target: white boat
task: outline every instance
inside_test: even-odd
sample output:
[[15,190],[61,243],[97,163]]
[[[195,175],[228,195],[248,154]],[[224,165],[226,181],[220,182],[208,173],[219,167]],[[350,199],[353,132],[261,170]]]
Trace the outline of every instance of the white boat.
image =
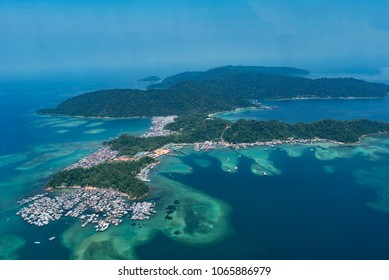
[[55,239],[57,237],[54,236],[47,239],[50,241],[51,241]]
[[42,243],[38,241],[36,241],[35,240],[34,244],[38,245]]

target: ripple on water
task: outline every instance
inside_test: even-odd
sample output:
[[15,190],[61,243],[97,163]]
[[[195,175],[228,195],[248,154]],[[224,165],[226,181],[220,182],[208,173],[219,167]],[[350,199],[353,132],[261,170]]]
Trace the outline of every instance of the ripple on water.
[[336,172],[334,167],[330,165],[327,165],[323,166],[324,171],[328,173],[332,174]]
[[54,133],[63,134],[68,132],[71,130],[59,130]]
[[104,122],[93,122],[89,124],[84,127],[95,127],[100,126],[104,124]]
[[[102,143],[96,142],[74,142],[63,145],[62,143],[36,146],[22,157],[15,153],[15,158],[19,158],[15,165],[5,166],[1,168],[7,172],[1,176],[0,185],[0,211],[14,208],[17,200],[19,200],[37,192],[42,192],[45,184],[45,181],[56,172],[73,163],[90,153],[90,149],[100,147]],[[8,155],[5,160],[12,162],[13,155]]]
[[369,206],[377,210],[382,211],[389,212],[389,165],[385,166],[375,167],[365,170],[365,169],[354,170],[353,174],[355,177],[357,182],[363,186],[374,190],[377,196],[374,200],[368,202],[368,206]]
[[66,119],[62,119],[50,117],[44,117],[40,116],[42,117],[38,120],[34,122],[34,123],[38,124],[34,127],[38,128],[42,128],[48,126],[52,126],[60,124],[66,122]]
[[27,157],[28,156],[24,153],[15,153],[17,154],[12,154],[1,156],[0,157],[0,168],[5,166],[19,162],[25,160]]
[[67,121],[65,122],[52,125],[52,127],[77,127],[85,124],[89,122],[85,120],[77,120],[75,121]]
[[63,233],[62,238],[63,245],[71,250],[72,254],[72,259],[98,259],[102,260],[107,259],[136,259],[136,256],[134,252],[134,246],[141,244],[151,238],[149,229],[145,227],[133,229],[129,224],[129,220],[117,227],[111,227],[107,230],[103,232],[95,232],[92,226],[81,228],[79,223],[75,223],[72,227]]
[[106,131],[106,129],[90,129],[92,130],[87,130],[82,133],[86,134],[98,134],[102,133]]
[[35,147],[35,148],[30,155],[30,160],[27,161],[20,165],[15,169],[22,170],[33,169],[38,167],[47,163],[51,160],[69,156],[73,154],[75,149],[75,146],[71,144],[67,145],[65,149],[62,145],[49,144],[51,145],[42,145]]
[[26,242],[24,238],[22,236],[9,234],[4,234],[6,235],[0,235],[0,260],[7,260],[18,259],[18,252],[21,248],[25,246]]

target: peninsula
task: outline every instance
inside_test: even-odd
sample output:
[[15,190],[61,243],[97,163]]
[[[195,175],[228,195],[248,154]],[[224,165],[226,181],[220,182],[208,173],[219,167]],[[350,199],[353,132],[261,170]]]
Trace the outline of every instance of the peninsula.
[[222,111],[226,111],[255,105],[255,100],[272,99],[315,98],[346,98],[350,97],[363,98],[379,98],[386,97],[389,92],[389,85],[378,83],[372,83],[351,78],[331,78],[311,79],[303,76],[310,72],[293,68],[230,66],[212,69],[205,72],[187,72],[167,78],[157,85],[158,89],[151,87],[147,90],[117,89],[103,90],[82,94],[64,101],[55,108],[38,110],[38,114],[62,115],[92,117],[147,117],[177,115],[181,115],[192,112],[209,114]]
[[[289,124],[278,121],[268,121],[240,120],[234,123],[224,120],[210,117],[205,114],[188,114],[176,118],[176,116],[155,118],[152,134],[146,133],[139,137],[124,134],[115,139],[105,142],[106,148],[102,149],[105,153],[102,161],[85,166],[85,159],[54,175],[47,184],[47,188],[60,188],[68,186],[92,186],[102,188],[113,188],[128,194],[131,198],[139,198],[145,196],[148,192],[148,188],[144,181],[148,181],[147,175],[157,163],[155,159],[161,155],[174,154],[174,147],[193,145],[196,150],[207,150],[220,147],[228,147],[236,149],[259,145],[266,145],[271,146],[286,143],[302,143],[323,142],[346,143],[357,142],[362,135],[389,133],[389,123],[366,120],[341,121],[333,120],[323,120],[311,123],[303,123]],[[166,124],[161,127],[160,122]]]

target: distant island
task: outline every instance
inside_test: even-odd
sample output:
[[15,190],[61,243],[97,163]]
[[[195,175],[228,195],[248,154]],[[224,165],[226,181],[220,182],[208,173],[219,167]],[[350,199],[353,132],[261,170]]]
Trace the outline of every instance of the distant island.
[[157,82],[163,80],[160,77],[156,76],[148,76],[150,77],[143,78],[138,80],[138,82]]
[[309,74],[309,71],[293,68],[277,67],[227,66],[212,69],[204,72],[187,72],[166,78],[160,83],[145,90],[119,89],[103,90],[82,94],[64,101],[55,108],[38,110],[38,114],[62,115],[92,117],[146,117],[176,115],[182,115],[190,112],[207,114],[239,108],[253,106],[253,100],[274,99],[319,98],[379,98],[386,97],[389,92],[389,85],[378,83],[372,83],[352,78],[330,78],[310,79],[302,76]]
[[309,71],[290,67],[276,67],[254,66],[230,66],[219,67],[210,69],[206,71],[193,71],[180,73],[166,78],[160,83],[156,85],[150,85],[147,89],[166,89],[171,87],[179,83],[192,80],[198,81],[215,80],[226,79],[233,76],[237,74],[252,73],[261,74],[280,75],[303,76],[310,75]]

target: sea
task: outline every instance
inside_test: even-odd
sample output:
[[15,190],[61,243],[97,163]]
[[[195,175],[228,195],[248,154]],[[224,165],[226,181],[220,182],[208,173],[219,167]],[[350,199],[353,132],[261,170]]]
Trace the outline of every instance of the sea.
[[[21,199],[44,192],[44,185],[53,174],[101,147],[103,141],[124,133],[139,135],[148,130],[151,124],[150,119],[108,119],[43,116],[35,114],[36,109],[51,107],[66,99],[84,92],[107,88],[143,88],[135,76],[128,77],[108,77],[58,78],[0,81],[0,259],[46,260],[51,259],[389,259],[389,244],[386,239],[389,234],[389,135],[364,137],[358,144],[342,145],[319,143],[300,145],[284,145],[235,150],[225,149],[197,152],[186,146],[174,156],[161,157],[159,166],[151,173],[150,194],[145,200],[156,202],[157,213],[148,220],[134,223],[128,218],[120,225],[98,233],[92,226],[82,227],[77,220],[66,218],[43,227],[37,227],[24,222],[16,213],[20,208],[16,202]],[[367,118],[389,122],[389,98],[379,99],[350,99],[263,101],[263,105],[278,107],[272,110],[244,110],[220,113],[216,116],[233,121],[240,118],[264,120],[276,119],[288,122],[313,121],[325,118],[340,119]],[[167,208],[176,205],[176,211],[170,215],[173,219],[166,219]]]

